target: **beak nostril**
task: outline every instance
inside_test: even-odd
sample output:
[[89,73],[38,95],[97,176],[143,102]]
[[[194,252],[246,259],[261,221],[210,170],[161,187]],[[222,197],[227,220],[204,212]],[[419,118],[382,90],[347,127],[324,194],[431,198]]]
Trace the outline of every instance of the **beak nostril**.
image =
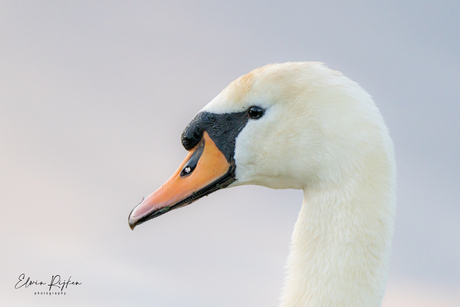
[[185,177],[191,174],[191,173],[194,169],[195,168],[191,169],[193,168],[189,166],[185,166],[181,172],[180,175],[181,177]]
[[195,169],[202,154],[204,149],[205,143],[204,139],[202,139],[198,145],[197,149],[194,152],[190,158],[184,166],[180,174],[180,177],[186,177],[190,175],[194,170]]

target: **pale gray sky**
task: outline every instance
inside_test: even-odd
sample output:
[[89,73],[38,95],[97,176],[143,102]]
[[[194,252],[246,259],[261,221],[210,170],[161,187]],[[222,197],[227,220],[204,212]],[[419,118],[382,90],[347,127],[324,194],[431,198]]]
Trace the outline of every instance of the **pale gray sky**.
[[[327,1],[167,1],[0,1],[0,193],[1,213],[0,297],[4,306],[275,306],[282,286],[290,236],[302,199],[301,191],[276,191],[258,187],[241,187],[220,191],[188,207],[173,212],[130,231],[126,217],[135,205],[169,178],[186,154],[180,143],[180,134],[193,115],[235,78],[267,63],[291,61],[321,61],[361,84],[374,98],[385,118],[395,142],[398,165],[398,213],[387,296],[383,306],[460,306],[460,268],[460,169],[458,161],[460,154],[460,55],[460,3],[456,1]],[[34,296],[34,287],[13,289],[21,272],[36,280],[49,280],[51,275],[58,274],[83,282],[82,286],[69,288],[66,296]]]

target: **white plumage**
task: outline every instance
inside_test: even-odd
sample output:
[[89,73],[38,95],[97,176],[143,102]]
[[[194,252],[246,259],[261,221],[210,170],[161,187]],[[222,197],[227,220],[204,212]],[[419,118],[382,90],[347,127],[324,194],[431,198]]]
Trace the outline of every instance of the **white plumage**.
[[237,137],[235,149],[236,175],[237,181],[231,185],[255,184],[277,189],[291,188],[304,190],[304,199],[292,237],[291,250],[288,261],[288,274],[281,300],[281,306],[342,306],[359,307],[380,306],[385,290],[396,203],[395,199],[396,171],[393,147],[387,128],[378,109],[369,95],[357,84],[336,71],[330,69],[319,63],[286,63],[270,65],[257,69],[234,81],[202,110],[210,112],[221,113],[239,112],[253,105],[265,108],[267,113],[258,121],[250,121]]

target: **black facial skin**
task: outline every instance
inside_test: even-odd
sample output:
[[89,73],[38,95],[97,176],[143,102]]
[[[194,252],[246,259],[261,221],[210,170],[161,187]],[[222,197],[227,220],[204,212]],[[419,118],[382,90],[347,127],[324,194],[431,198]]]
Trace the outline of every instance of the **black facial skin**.
[[248,116],[246,111],[243,112],[218,114],[206,112],[199,112],[196,116],[185,129],[182,135],[182,144],[186,150],[190,150],[195,147],[202,138],[204,130],[208,133],[210,137],[215,143],[218,148],[224,155],[229,163],[233,162],[236,138],[248,121]]
[[200,112],[195,117],[187,126],[182,134],[182,145],[186,150],[190,150],[199,144],[197,149],[187,162],[181,172],[180,176],[185,177],[191,174],[195,168],[199,160],[204,149],[205,143],[203,136],[205,130],[227,160],[230,166],[228,171],[224,176],[188,197],[169,207],[165,207],[152,212],[138,221],[136,226],[146,221],[159,216],[174,209],[182,207],[192,203],[200,198],[220,189],[225,188],[236,180],[235,175],[236,166],[234,159],[236,138],[245,126],[249,119],[258,119],[264,114],[264,110],[259,107],[251,107],[247,111],[241,112],[218,114],[207,112]]

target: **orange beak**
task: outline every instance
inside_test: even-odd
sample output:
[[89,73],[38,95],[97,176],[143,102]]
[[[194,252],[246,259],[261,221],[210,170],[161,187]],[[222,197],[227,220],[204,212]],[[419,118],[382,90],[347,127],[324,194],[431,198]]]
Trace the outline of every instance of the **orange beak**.
[[223,153],[219,150],[214,142],[205,131],[201,140],[189,153],[178,169],[166,183],[150,195],[131,211],[128,219],[130,228],[132,229],[139,224],[163,214],[173,209],[179,208],[189,204],[202,197],[227,186],[235,180],[233,176],[234,166],[228,162]]

